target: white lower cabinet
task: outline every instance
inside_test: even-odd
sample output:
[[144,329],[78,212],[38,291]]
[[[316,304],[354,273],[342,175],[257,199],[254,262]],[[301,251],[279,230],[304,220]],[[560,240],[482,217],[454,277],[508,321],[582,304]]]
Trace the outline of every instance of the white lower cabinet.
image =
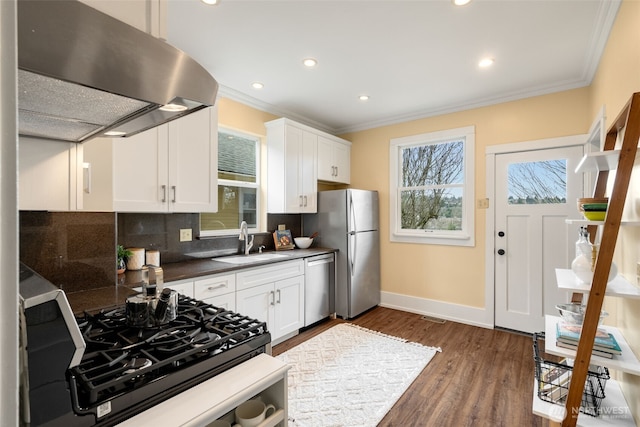
[[219,274],[199,278],[168,282],[163,285],[179,293],[230,311],[236,311],[236,305],[235,301],[236,297],[236,274]]
[[193,298],[194,296],[194,283],[192,279],[183,280],[168,282],[163,285],[165,288],[169,288],[179,293]]
[[236,309],[240,313],[266,322],[272,337],[272,344],[276,344],[296,334],[304,325],[304,264],[302,260],[290,261],[292,262],[279,263],[272,266],[251,269],[237,273]]
[[297,334],[299,329],[304,327],[305,280],[304,271],[304,261],[299,259],[261,267],[243,269],[235,273],[225,273],[178,281],[167,282],[164,286],[195,299],[266,322],[272,339],[273,346]]
[[225,274],[206,277],[201,279],[195,280],[194,285],[195,299],[197,299],[221,308],[232,311],[236,311],[236,274]]

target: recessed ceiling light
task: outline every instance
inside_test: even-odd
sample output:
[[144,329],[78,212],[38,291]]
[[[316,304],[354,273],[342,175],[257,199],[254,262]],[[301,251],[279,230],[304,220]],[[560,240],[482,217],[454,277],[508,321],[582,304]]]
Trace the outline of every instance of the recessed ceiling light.
[[208,5],[217,5],[219,1],[220,0],[200,0],[204,3]]
[[468,4],[472,0],[452,0],[454,5],[459,6],[463,6]]
[[478,64],[479,67],[484,68],[490,67],[494,63],[494,59],[492,58],[483,58]]
[[359,98],[360,101],[368,101],[370,96],[362,94],[364,95],[360,95]]
[[263,83],[259,82],[253,82],[252,85],[253,88],[259,90],[263,88],[264,87]]
[[304,66],[308,67],[309,68],[315,67],[317,64],[317,60],[313,58],[305,58],[303,61]]

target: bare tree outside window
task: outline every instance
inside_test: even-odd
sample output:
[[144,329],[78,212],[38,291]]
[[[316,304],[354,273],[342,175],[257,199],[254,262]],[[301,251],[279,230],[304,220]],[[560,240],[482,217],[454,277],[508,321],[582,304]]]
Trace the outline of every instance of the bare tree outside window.
[[566,203],[566,160],[551,160],[549,161],[544,161],[517,163],[510,164],[508,172],[508,204],[549,204]]
[[401,228],[419,230],[458,230],[462,229],[464,162],[464,141],[460,140],[406,147],[401,150],[402,164],[401,179],[402,183],[401,196]]

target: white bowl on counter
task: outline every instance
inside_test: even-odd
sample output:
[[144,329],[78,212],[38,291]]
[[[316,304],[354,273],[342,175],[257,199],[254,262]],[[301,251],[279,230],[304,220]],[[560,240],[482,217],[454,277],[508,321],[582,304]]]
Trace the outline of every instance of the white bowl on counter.
[[295,237],[294,240],[295,243],[298,248],[303,249],[309,248],[313,242],[313,239],[309,237]]

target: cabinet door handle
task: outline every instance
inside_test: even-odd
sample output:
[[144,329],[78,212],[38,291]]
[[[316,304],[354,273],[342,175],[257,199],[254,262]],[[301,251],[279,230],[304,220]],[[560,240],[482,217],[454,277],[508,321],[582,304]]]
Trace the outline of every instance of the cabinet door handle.
[[177,195],[176,186],[172,186],[171,189],[172,187],[173,197],[172,202],[175,203],[176,203],[176,197]]
[[307,197],[305,194],[304,199],[304,207],[307,207]]
[[338,166],[335,166],[335,176],[338,177]]
[[279,289],[276,291],[278,296],[277,299],[276,303],[280,304],[281,302],[281,292]]
[[166,195],[167,197],[166,190],[166,185],[161,185],[163,195],[162,196],[161,202],[164,203],[166,202]]
[[302,207],[303,205],[303,197],[301,194],[299,197],[299,207]]
[[270,291],[271,299],[270,305],[274,306],[275,304],[275,293],[274,291]]
[[88,194],[91,194],[91,179],[92,175],[91,170],[91,163],[87,162],[83,163],[83,184],[84,182],[83,188],[84,192]]

